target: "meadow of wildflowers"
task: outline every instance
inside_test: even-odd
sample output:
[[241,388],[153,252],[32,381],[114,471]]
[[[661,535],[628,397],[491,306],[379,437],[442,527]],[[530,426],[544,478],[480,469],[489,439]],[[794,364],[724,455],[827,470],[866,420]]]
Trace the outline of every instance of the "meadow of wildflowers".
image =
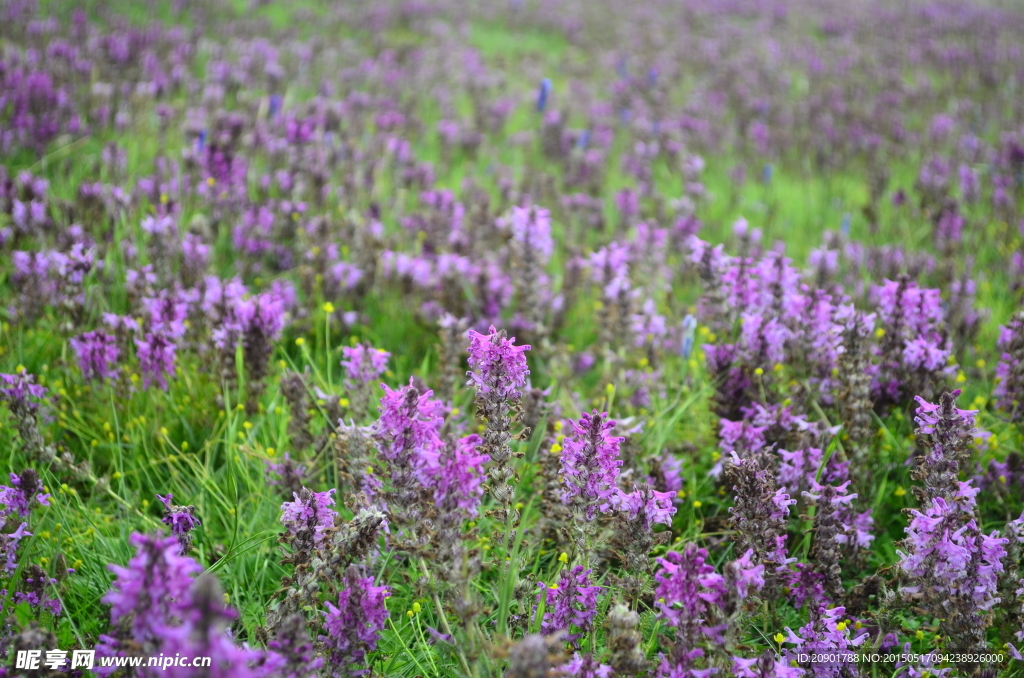
[[[614,678],[1024,676],[1024,5],[996,0],[641,0],[341,0],[3,0],[0,4],[0,517],[0,678],[19,676]],[[209,667],[116,668],[103,659],[157,656],[210,657]],[[19,655],[94,649],[92,670],[57,661],[28,668]]]

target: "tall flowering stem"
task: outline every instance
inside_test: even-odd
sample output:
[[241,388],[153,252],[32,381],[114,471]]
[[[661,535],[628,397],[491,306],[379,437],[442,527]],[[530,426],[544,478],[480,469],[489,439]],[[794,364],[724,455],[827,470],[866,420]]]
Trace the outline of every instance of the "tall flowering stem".
[[[591,570],[577,566],[563,571],[558,582],[548,587],[540,583],[547,611],[542,621],[541,630],[546,635],[559,634],[560,640],[571,643],[578,649],[579,645],[578,640],[592,630],[593,622],[597,612],[597,601],[603,587],[596,585],[592,585],[589,577]],[[576,632],[571,634],[573,628]]]
[[844,594],[839,562],[841,558],[841,545],[846,539],[846,534],[850,529],[844,522],[845,510],[858,495],[845,493],[850,483],[848,481],[838,486],[813,484],[811,492],[804,492],[804,496],[817,507],[813,522],[814,541],[810,551],[810,559],[814,564],[817,572],[821,574],[825,592],[832,601],[840,601]]
[[1024,417],[1024,312],[1018,312],[1006,326],[1001,327],[998,345],[1002,352],[996,371],[997,383],[993,391],[999,409],[1005,412],[1013,421],[1020,422]]
[[162,522],[170,527],[172,532],[179,539],[180,551],[181,555],[187,555],[191,549],[193,537],[191,533],[198,526],[202,524],[200,520],[196,515],[194,506],[182,506],[172,504],[173,495],[169,492],[166,496],[156,495],[164,506],[164,513]]
[[774,475],[766,470],[759,469],[754,459],[740,460],[734,452],[730,463],[726,468],[726,478],[732,483],[735,494],[734,506],[730,510],[730,521],[736,532],[737,551],[753,550],[755,562],[766,565],[771,573],[768,588],[777,583],[775,573],[789,561],[786,545],[786,526],[790,506],[796,503],[782,487],[777,489]]
[[531,347],[527,345],[516,346],[513,339],[508,339],[504,330],[498,331],[492,325],[486,335],[470,329],[469,364],[472,369],[467,373],[470,378],[468,383],[476,388],[477,417],[486,421],[479,452],[488,456],[491,462],[487,472],[489,482],[487,489],[499,506],[490,514],[508,526],[499,543],[510,550],[515,537],[515,528],[519,520],[519,512],[514,507],[516,474],[511,465],[512,459],[523,455],[513,452],[510,444],[513,424],[521,419],[522,390],[529,374],[525,353]]
[[324,623],[326,634],[319,637],[328,654],[329,676],[339,678],[368,674],[367,655],[374,650],[389,614],[384,604],[389,592],[386,586],[376,586],[373,577],[361,577],[358,566],[352,565],[345,572],[343,583],[344,587],[339,594],[337,605],[327,602]]
[[349,394],[352,412],[361,419],[367,415],[371,398],[371,387],[373,382],[377,381],[386,370],[390,353],[382,349],[360,344],[353,347],[343,347],[344,359],[340,362],[346,373],[345,384]]
[[619,458],[620,446],[624,438],[609,435],[616,423],[608,418],[607,412],[600,414],[596,412],[583,414],[580,420],[571,422],[573,436],[564,439],[561,460],[565,487],[562,500],[572,508],[576,533],[576,543],[585,564],[589,564],[596,526],[595,519],[597,513],[610,512],[619,499],[616,481],[622,462]]
[[390,480],[390,486],[384,496],[391,521],[407,530],[406,536],[413,541],[418,516],[422,513],[421,496],[428,467],[434,466],[443,444],[439,434],[444,421],[441,415],[442,403],[431,398],[432,391],[421,392],[411,382],[397,392],[384,385],[385,394],[380,405],[381,414],[375,426],[373,435],[378,445],[380,456]]
[[619,511],[617,517],[616,534],[613,545],[622,557],[626,575],[616,580],[627,598],[634,601],[639,599],[650,579],[651,567],[649,555],[655,546],[671,536],[670,530],[655,534],[652,527],[657,523],[670,525],[676,509],[672,502],[675,493],[655,491],[648,483],[642,483],[631,493],[619,492],[617,499]]
[[959,472],[965,467],[971,456],[970,445],[975,432],[974,423],[975,411],[958,409],[955,405],[961,390],[942,393],[937,404],[931,404],[919,396],[915,399],[918,403],[915,420],[918,425],[915,433],[924,440],[926,452],[917,459],[919,465],[916,471],[916,478],[923,481],[923,488],[914,489],[922,501],[941,497],[948,501],[954,501],[960,491]]

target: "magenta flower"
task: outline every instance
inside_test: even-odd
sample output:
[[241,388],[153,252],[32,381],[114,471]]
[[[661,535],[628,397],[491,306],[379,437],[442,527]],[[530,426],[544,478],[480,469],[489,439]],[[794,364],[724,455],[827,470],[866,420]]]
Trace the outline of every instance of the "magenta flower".
[[489,330],[491,334],[483,335],[471,329],[468,334],[470,340],[469,353],[469,364],[472,369],[468,374],[470,378],[469,384],[475,387],[479,397],[494,400],[516,402],[522,397],[520,392],[526,383],[526,377],[530,374],[524,353],[532,348],[527,345],[515,346],[515,338],[507,339],[492,326]]
[[387,363],[391,355],[389,352],[366,345],[360,344],[354,347],[343,347],[344,358],[341,363],[345,370],[350,387],[354,387],[374,381],[380,378],[387,368]]
[[554,675],[575,678],[610,678],[613,674],[613,668],[608,665],[602,664],[595,659],[592,654],[586,654],[582,655],[577,651],[570,661],[553,669]]
[[545,595],[546,610],[542,624],[542,633],[548,635],[560,632],[568,632],[572,629],[576,629],[577,633],[565,633],[562,638],[567,642],[574,642],[591,631],[597,611],[597,601],[603,587],[597,585],[591,585],[589,576],[592,571],[581,566],[576,566],[571,569],[564,569],[557,584],[547,587],[542,583],[537,584],[543,589],[539,595]]
[[173,495],[169,492],[166,496],[156,495],[165,508],[162,522],[170,527],[172,533],[178,538],[182,555],[187,555],[191,547],[192,539],[191,532],[202,523],[195,514],[195,508],[191,506],[177,506],[172,503]]
[[456,507],[469,516],[476,516],[483,493],[484,466],[488,460],[488,456],[476,453],[476,448],[480,442],[479,436],[472,434],[455,441],[450,445],[444,445],[439,449],[436,457],[429,460],[419,475],[425,487],[432,488],[435,502],[438,507]]
[[120,353],[114,337],[102,332],[92,331],[71,339],[69,343],[75,352],[84,378],[102,381],[109,379],[116,375],[116,366]]
[[176,358],[176,345],[168,338],[156,333],[148,332],[144,338],[136,337],[135,341],[142,374],[144,387],[148,388],[151,384],[155,383],[162,389],[166,390],[168,386],[166,377],[174,374]]
[[672,525],[672,516],[676,513],[676,509],[673,505],[673,500],[676,496],[675,492],[663,492],[652,490],[645,491],[634,486],[634,492],[626,493],[618,490],[614,501],[618,509],[625,512],[631,521],[643,515],[644,526],[650,530],[654,524],[661,524]]
[[847,665],[842,658],[843,654],[852,652],[870,636],[867,628],[857,632],[841,621],[846,608],[838,607],[828,609],[821,607],[813,610],[808,624],[799,629],[799,634],[786,627],[787,641],[796,647],[785,649],[784,659],[797,662],[798,666],[806,671],[809,677],[818,678],[836,678],[847,675],[845,669]]
[[566,437],[562,443],[563,448],[561,456],[562,472],[565,482],[563,501],[576,509],[586,521],[592,521],[597,512],[608,512],[612,507],[612,499],[616,494],[616,479],[622,462],[619,458],[619,445],[625,438],[609,436],[616,423],[607,419],[607,413],[598,414],[595,410],[592,414],[584,412],[579,421],[570,421],[574,437]]
[[325,601],[324,624],[325,635],[319,637],[328,652],[331,675],[336,677],[359,676],[368,673],[366,662],[367,654],[375,650],[381,632],[389,615],[384,603],[389,593],[387,586],[375,586],[373,577],[360,578],[358,568],[353,565],[347,569],[342,583],[344,587],[339,593],[337,605]]
[[[203,569],[192,558],[181,556],[177,538],[135,534],[131,535],[130,542],[136,549],[136,553],[126,566],[110,565],[109,569],[117,576],[110,589],[101,600],[111,606],[111,626],[118,625],[122,619],[127,620],[130,639],[143,647],[156,648],[169,633],[175,618],[180,618],[189,601],[189,592],[195,577]],[[97,656],[118,656],[117,642],[107,637],[114,647],[101,636],[101,643],[97,645]]]
[[301,537],[301,535],[310,535],[307,538],[313,547],[320,547],[328,536],[324,533],[333,527],[337,513],[332,507],[335,502],[334,498],[335,488],[322,492],[314,492],[303,490],[302,495],[296,493],[294,502],[284,502],[281,507],[282,513],[281,520],[291,537]]

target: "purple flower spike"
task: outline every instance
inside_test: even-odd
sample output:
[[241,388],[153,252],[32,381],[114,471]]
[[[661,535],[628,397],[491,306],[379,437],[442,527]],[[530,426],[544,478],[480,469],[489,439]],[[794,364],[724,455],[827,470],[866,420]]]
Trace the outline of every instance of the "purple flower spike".
[[166,496],[156,495],[164,506],[164,513],[162,522],[170,527],[172,533],[178,538],[182,555],[187,555],[191,549],[192,539],[192,531],[202,523],[195,514],[195,506],[177,506],[172,503],[173,495],[169,492]]
[[143,384],[146,389],[155,382],[161,389],[166,390],[168,386],[166,377],[174,373],[176,358],[176,345],[168,338],[162,335],[150,332],[145,334],[145,338],[136,338],[137,353],[143,378]]
[[528,368],[525,353],[532,348],[528,345],[515,346],[515,338],[508,339],[492,325],[489,330],[490,334],[485,335],[472,330],[467,333],[470,339],[469,354],[469,364],[472,369],[468,374],[470,378],[469,383],[477,389],[478,396],[491,400],[518,401],[521,397],[521,389],[525,387],[527,377],[530,373]]
[[386,586],[375,586],[373,577],[360,578],[358,567],[353,565],[346,570],[343,582],[344,587],[339,594],[337,605],[325,602],[324,627],[327,634],[319,637],[329,653],[329,664],[332,668],[331,675],[338,678],[368,674],[366,655],[375,650],[381,632],[389,615],[384,600],[390,595]]
[[334,503],[334,488],[320,493],[303,489],[303,491],[294,495],[296,501],[283,503],[281,520],[290,535],[306,544],[308,542],[309,548],[296,548],[296,550],[311,550],[321,546],[327,537],[326,531],[333,527],[337,513],[332,507]]
[[543,589],[541,595],[546,595],[546,611],[542,625],[542,633],[548,635],[560,632],[567,632],[574,628],[579,632],[563,634],[563,640],[576,644],[578,639],[590,632],[597,609],[597,600],[602,590],[601,586],[591,584],[589,576],[592,571],[581,566],[576,566],[571,569],[564,569],[557,584],[547,587],[542,583],[538,584]]
[[612,508],[612,499],[616,494],[616,479],[622,462],[619,458],[619,447],[624,438],[611,436],[610,431],[615,427],[615,422],[607,418],[607,413],[594,413],[584,413],[579,421],[571,421],[574,437],[564,439],[561,459],[565,486],[563,501],[572,506],[588,521],[592,521],[597,511],[606,512]]
[[116,366],[120,353],[113,336],[100,332],[95,331],[83,334],[69,341],[76,354],[80,368],[85,378],[104,381],[116,375]]
[[500,506],[494,517],[504,523],[511,517],[513,525],[518,523],[519,513],[513,506],[515,494],[514,485],[515,473],[510,464],[513,455],[510,443],[512,437],[511,425],[521,417],[522,392],[529,374],[525,353],[531,347],[527,345],[516,346],[513,339],[507,339],[504,330],[498,331],[492,325],[488,335],[469,330],[469,384],[476,388],[477,417],[487,421],[479,451],[490,458],[491,466],[488,470],[489,490]]

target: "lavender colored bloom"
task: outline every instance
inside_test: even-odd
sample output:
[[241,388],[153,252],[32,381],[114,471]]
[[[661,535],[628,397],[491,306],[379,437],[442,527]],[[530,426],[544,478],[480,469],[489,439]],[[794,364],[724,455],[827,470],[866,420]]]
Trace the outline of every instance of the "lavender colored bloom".
[[[181,613],[181,625],[168,632],[160,651],[165,655],[201,656],[210,658],[210,666],[204,669],[204,675],[210,678],[254,678],[262,673],[253,666],[264,661],[267,669],[273,666],[273,657],[256,650],[235,644],[229,627],[237,620],[238,614],[226,605],[223,591],[213,575],[203,575],[198,578],[191,588],[187,607]],[[160,672],[174,678],[188,678],[195,675],[195,668],[186,666],[174,666]]]
[[6,402],[16,416],[20,410],[34,411],[39,408],[38,402],[44,398],[47,392],[47,388],[34,383],[34,376],[24,372],[16,374],[0,374],[0,401]]
[[682,553],[671,551],[657,560],[661,570],[655,575],[655,596],[660,616],[672,627],[682,628],[692,623],[703,620],[709,607],[709,603],[704,595],[704,583],[714,578],[714,567],[707,563],[708,551],[693,544],[687,544]]
[[[597,610],[597,601],[603,587],[591,584],[589,576],[592,571],[579,565],[569,569],[563,570],[558,583],[548,587],[541,583],[537,584],[543,589],[540,594],[545,596],[545,614],[542,623],[542,632],[546,635],[561,633],[563,640],[578,646],[577,641],[591,631]],[[570,633],[573,628],[576,632]]]
[[521,207],[512,207],[511,219],[509,223],[512,239],[525,251],[531,251],[541,266],[547,264],[553,252],[554,244],[552,237],[550,212],[546,209],[535,206]]
[[331,676],[338,678],[368,674],[367,655],[375,650],[381,632],[389,615],[385,607],[385,600],[389,594],[387,586],[376,586],[373,577],[361,577],[358,567],[353,565],[346,570],[336,606],[329,601],[325,603],[324,622],[325,635],[321,635],[320,639],[328,653]]
[[43,486],[35,469],[26,469],[20,474],[10,473],[11,486],[0,485],[0,525],[10,515],[15,514],[23,518],[28,518],[30,512],[36,503],[45,506],[49,506],[49,499],[51,495],[42,493]]
[[966,467],[971,455],[970,446],[975,433],[974,422],[975,410],[960,410],[954,406],[961,390],[943,393],[937,404],[932,404],[917,395],[918,407],[916,411],[917,435],[925,438],[927,452],[918,458],[919,467],[914,475],[924,481],[923,494],[928,498],[942,497],[949,502],[956,501],[960,491],[959,472]]
[[469,364],[472,369],[467,373],[470,378],[468,383],[476,388],[479,398],[514,403],[521,399],[521,390],[526,386],[526,379],[530,372],[528,368],[525,353],[531,347],[527,345],[515,345],[515,338],[508,339],[492,325],[489,330],[490,334],[482,334],[470,329],[468,336],[470,340],[469,353]]
[[710,616],[714,615],[720,595],[717,591],[709,591],[708,587],[720,587],[722,579],[707,562],[708,551],[689,542],[682,553],[670,550],[663,558],[656,559],[661,568],[655,576],[655,595],[658,617],[674,630],[673,641],[667,652],[659,655],[659,663],[655,675],[661,678],[676,678],[684,676],[698,678],[711,675],[715,669],[702,669],[698,667],[705,652],[701,646],[708,633],[715,635],[715,630],[709,628]]
[[591,413],[583,413],[580,421],[570,421],[574,437],[563,439],[561,460],[565,486],[563,501],[571,506],[587,521],[592,521],[596,513],[611,511],[613,499],[616,495],[616,479],[622,462],[619,458],[619,445],[625,438],[609,436],[616,423],[607,419],[607,413],[599,414],[595,411]]
[[368,345],[360,344],[354,347],[343,347],[344,359],[340,362],[346,373],[346,386],[349,390],[351,407],[352,411],[359,417],[364,417],[368,412],[371,395],[372,384],[377,381],[386,370],[390,353],[381,349],[374,348]]
[[572,660],[553,669],[554,675],[577,678],[611,678],[613,671],[611,666],[599,663],[591,654],[586,654],[582,655],[577,651],[573,656]]
[[625,513],[631,521],[641,518],[646,529],[650,530],[654,524],[662,524],[671,525],[673,516],[676,512],[673,502],[676,492],[659,492],[649,488],[646,492],[641,488],[634,487],[634,492],[628,493],[619,490],[614,500],[617,508]]
[[803,678],[804,670],[789,663],[778,659],[771,650],[766,650],[758,657],[749,659],[738,657],[733,657],[732,671],[736,678]]
[[156,495],[164,506],[164,514],[161,521],[170,527],[172,532],[179,540],[182,555],[187,555],[191,549],[192,539],[191,531],[202,524],[196,515],[194,506],[179,506],[172,504],[173,495],[169,492],[166,496]]
[[910,510],[911,521],[906,530],[907,538],[903,543],[906,552],[900,551],[900,567],[909,579],[909,584],[899,589],[902,595],[940,618],[940,631],[955,652],[976,652],[985,649],[985,630],[991,619],[987,612],[1000,601],[997,589],[1008,542],[996,532],[986,535],[980,531],[973,517],[973,495],[968,494],[967,501],[947,501],[942,497],[934,497],[924,511]]
[[360,344],[353,347],[343,347],[344,359],[340,362],[345,370],[349,383],[354,386],[375,381],[382,375],[387,368],[387,363],[391,355],[389,352],[366,345]]
[[993,391],[997,407],[1007,413],[1011,419],[1018,421],[1024,418],[1024,312],[1016,314],[1006,326],[1000,327],[998,346],[1003,352],[996,368],[996,385]]
[[723,583],[730,589],[735,592],[736,597],[741,601],[761,591],[765,584],[765,565],[755,563],[753,557],[755,552],[749,548],[743,556],[727,564],[724,571]]
[[135,341],[143,379],[143,384],[146,389],[155,382],[162,389],[167,390],[167,376],[174,374],[177,346],[168,338],[159,334],[148,332],[144,338],[136,337]]
[[789,628],[785,629],[788,642],[793,643],[795,647],[786,649],[784,658],[793,661],[809,675],[815,678],[837,678],[848,675],[848,665],[841,659],[844,653],[852,652],[870,636],[866,629],[856,634],[841,621],[846,610],[842,607],[813,609],[810,621],[796,633]]
[[95,379],[101,381],[109,379],[116,375],[116,366],[120,353],[114,337],[102,332],[92,331],[71,339],[69,343],[75,352],[83,375],[87,379]]
[[921,289],[903,275],[898,281],[886,280],[884,284],[873,289],[878,302],[878,319],[884,334],[879,348],[881,364],[875,396],[885,402],[900,402],[904,397],[915,393],[931,398],[947,374],[956,368],[949,365],[949,358],[952,353],[949,342],[941,332],[944,318],[939,289]]
[[333,528],[338,513],[331,507],[335,504],[334,496],[335,490],[331,489],[324,492],[312,492],[304,488],[302,492],[294,495],[294,501],[283,503],[281,521],[285,526],[289,535],[305,545],[311,550],[321,547],[327,537],[327,531]]
[[492,325],[487,335],[469,330],[469,384],[476,388],[477,416],[487,421],[480,452],[490,457],[491,465],[488,470],[489,490],[501,507],[495,515],[501,523],[511,518],[513,523],[518,523],[518,511],[513,508],[515,473],[510,465],[513,454],[510,444],[512,423],[520,418],[522,394],[529,372],[525,354],[531,347],[527,345],[516,346],[513,339],[507,339],[504,330],[498,331]]
[[789,562],[786,546],[786,521],[789,514],[789,506],[796,503],[783,488],[776,489],[774,478],[770,472],[758,468],[754,459],[740,460],[734,453],[730,464],[726,467],[727,477],[732,483],[735,496],[734,506],[730,510],[732,524],[737,532],[737,547],[743,550],[753,549],[757,562],[764,564],[776,572]]
[[[203,570],[193,559],[180,555],[180,546],[175,536],[165,537],[150,536],[136,533],[130,537],[130,542],[136,549],[136,553],[126,567],[114,565],[108,566],[117,576],[111,588],[103,597],[103,602],[111,606],[111,626],[116,629],[117,636],[101,636],[96,649],[97,657],[117,657],[140,651],[154,654],[158,652],[165,638],[173,633],[174,619],[180,619],[190,600],[189,592],[193,583],[193,576]],[[110,675],[115,667],[99,671],[100,675]]]
[[17,552],[21,540],[27,537],[33,536],[33,533],[27,531],[28,523],[23,521],[18,526],[12,533],[2,535],[2,548],[0,548],[0,556],[3,557],[5,570],[10,574],[14,573],[18,569]]
[[486,455],[478,454],[476,448],[480,442],[479,436],[472,434],[440,448],[436,457],[429,458],[420,474],[424,486],[433,488],[435,501],[438,507],[456,507],[467,516],[476,516],[483,492],[484,466],[488,459]]
[[425,469],[437,466],[439,453],[444,444],[439,434],[444,421],[441,414],[444,406],[439,401],[431,399],[432,391],[420,392],[411,382],[397,392],[382,384],[385,393],[380,402],[380,416],[374,427],[373,434],[390,481],[390,489],[384,496],[392,522],[406,526],[414,533],[420,510],[418,506],[424,482]]
[[848,509],[857,494],[845,494],[850,481],[837,486],[812,483],[811,492],[805,492],[804,496],[817,507],[813,522],[814,538],[810,558],[818,572],[822,574],[826,592],[833,601],[840,600],[844,594],[839,563],[841,558],[840,544],[844,542],[848,533],[853,531],[854,527],[843,520],[848,517]]
[[143,303],[149,314],[149,327],[151,331],[169,339],[177,339],[184,336],[186,330],[185,323],[188,313],[188,303],[183,295],[164,294],[157,297],[148,297],[143,299]]

